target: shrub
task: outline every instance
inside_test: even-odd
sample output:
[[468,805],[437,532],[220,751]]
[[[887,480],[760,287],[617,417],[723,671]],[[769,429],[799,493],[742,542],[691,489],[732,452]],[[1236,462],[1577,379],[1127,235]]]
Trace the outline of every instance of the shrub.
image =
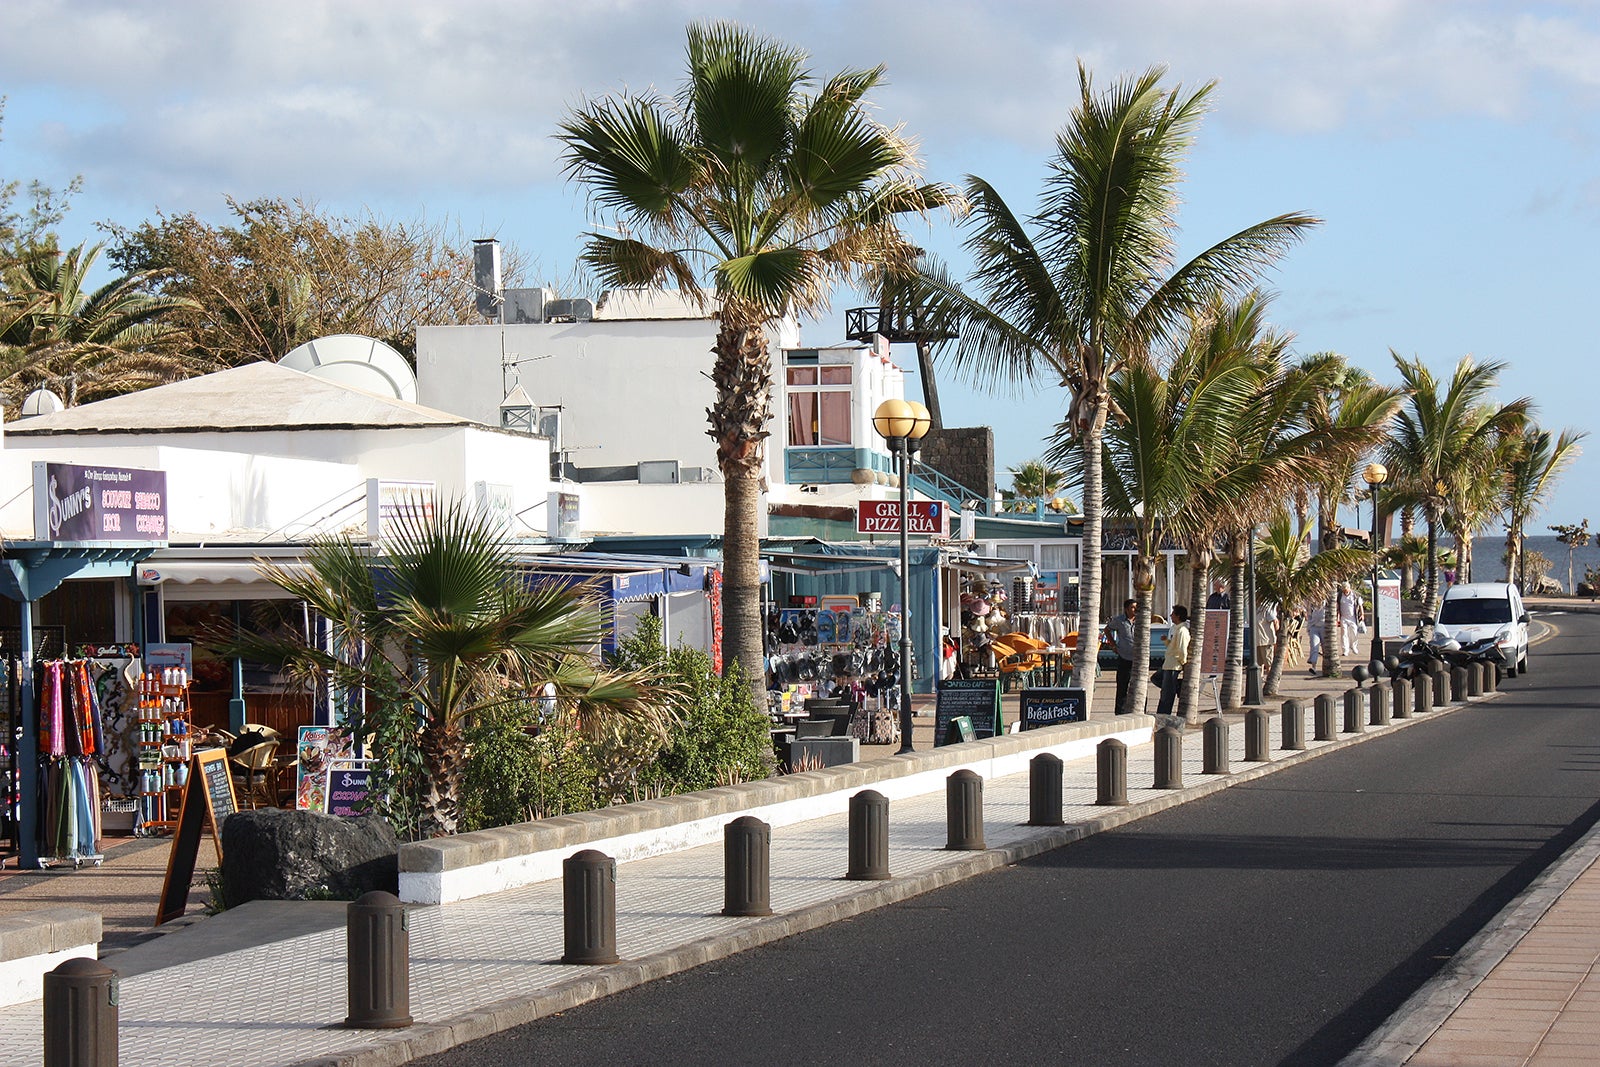
[[611,658],[613,667],[625,670],[657,669],[681,692],[680,718],[658,758],[642,767],[639,782],[647,791],[659,794],[676,794],[769,777],[774,767],[767,715],[757,708],[735,665],[719,677],[705,651],[686,647],[665,648],[660,620],[646,616],[633,634],[619,642]]
[[462,830],[476,830],[593,809],[602,803],[596,794],[599,771],[590,744],[570,728],[550,727],[533,734],[530,728],[536,719],[528,708],[484,718],[466,730],[467,755],[462,778]]

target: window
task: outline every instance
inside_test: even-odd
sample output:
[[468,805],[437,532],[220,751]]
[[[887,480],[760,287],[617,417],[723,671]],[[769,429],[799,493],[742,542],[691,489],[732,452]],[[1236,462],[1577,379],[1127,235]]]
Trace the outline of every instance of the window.
[[789,446],[847,447],[852,444],[852,368],[848,366],[821,366],[817,367],[790,367],[787,371],[787,388],[789,411]]
[[1011,543],[999,542],[994,545],[994,555],[999,558],[1031,561],[1035,559],[1034,545],[1030,543]]
[[1042,544],[1040,548],[1041,555],[1040,572],[1077,572],[1079,568],[1078,546],[1069,544]]

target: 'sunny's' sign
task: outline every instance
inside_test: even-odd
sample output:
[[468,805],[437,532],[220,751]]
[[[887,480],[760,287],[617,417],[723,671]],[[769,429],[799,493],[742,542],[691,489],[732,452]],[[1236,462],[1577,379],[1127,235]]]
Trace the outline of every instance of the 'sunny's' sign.
[[162,471],[42,462],[33,463],[35,539],[59,543],[96,542],[128,542],[165,543],[169,537],[166,474]]

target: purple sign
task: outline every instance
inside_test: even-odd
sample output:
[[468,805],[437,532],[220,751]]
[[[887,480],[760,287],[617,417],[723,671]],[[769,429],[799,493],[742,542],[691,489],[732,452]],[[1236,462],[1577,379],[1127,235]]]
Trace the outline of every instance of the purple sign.
[[43,462],[33,463],[36,540],[54,542],[128,542],[165,543],[168,539],[166,472],[161,471]]
[[368,799],[371,786],[371,771],[367,761],[340,761],[327,772],[326,797],[328,814],[349,817],[367,814],[370,810]]

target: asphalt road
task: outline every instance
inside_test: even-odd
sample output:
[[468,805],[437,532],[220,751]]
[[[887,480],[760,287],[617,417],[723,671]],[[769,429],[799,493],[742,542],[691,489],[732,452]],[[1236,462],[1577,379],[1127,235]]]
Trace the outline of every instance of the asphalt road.
[[1556,636],[1537,648],[1528,675],[1506,683],[1502,697],[1207,797],[999,872],[629,991],[423,1061],[432,1067],[558,1064],[1045,1063],[1138,1065],[1332,1064],[1356,1045],[1600,816],[1600,692],[1595,685],[1600,616],[1563,616]]

